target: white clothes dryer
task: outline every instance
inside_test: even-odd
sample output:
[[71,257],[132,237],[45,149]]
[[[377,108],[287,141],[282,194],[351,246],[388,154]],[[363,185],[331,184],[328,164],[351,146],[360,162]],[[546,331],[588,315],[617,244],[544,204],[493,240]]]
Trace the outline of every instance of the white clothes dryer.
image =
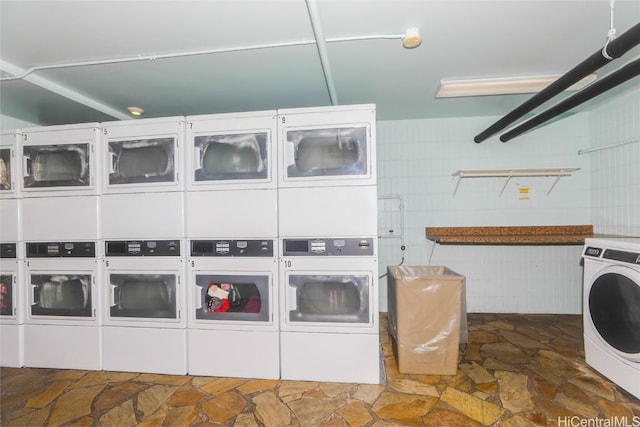
[[23,197],[64,196],[97,195],[99,191],[99,176],[97,156],[99,155],[100,127],[99,123],[83,123],[85,124],[52,126],[24,129],[22,133],[21,143],[22,177],[19,188]]
[[24,352],[25,366],[46,368],[100,370],[102,366],[101,361],[101,334],[98,284],[100,267],[98,262],[96,241],[74,241],[54,242],[27,242],[24,264],[25,289],[23,306],[25,311],[24,340]]
[[130,121],[102,122],[102,134],[104,142],[102,146],[102,194],[165,192],[180,191],[184,189],[183,155],[185,117],[165,117]]
[[105,370],[181,375],[187,373],[185,301],[185,273],[184,242],[179,239],[169,240],[105,240],[104,275],[104,290],[103,362]]
[[276,169],[276,110],[248,112],[191,116],[187,117],[186,144],[186,170],[188,191],[230,190],[277,188]]
[[19,245],[15,243],[0,243],[0,366],[20,367],[24,366],[24,352],[23,335],[24,309],[22,305],[24,285],[22,277],[21,261],[18,256]]
[[609,379],[636,397],[640,399],[640,237],[630,239],[586,239],[583,253],[584,263],[584,288],[583,311],[585,354],[586,362]]
[[219,239],[215,240],[191,240],[189,264],[188,364],[189,374],[232,377],[280,379],[280,358],[278,312],[278,290],[277,286],[278,266],[275,239]]
[[278,110],[278,188],[299,187],[367,185],[375,185],[377,181],[376,164],[376,112],[374,104],[287,109]]
[[379,384],[381,379],[378,304],[378,270],[376,238],[372,237],[353,238],[347,237],[309,238],[281,239],[280,282],[281,379],[292,380],[350,382]]
[[19,197],[18,188],[18,180],[20,176],[20,162],[18,160],[18,147],[21,134],[17,129],[10,131],[4,131],[0,133],[0,198],[15,198]]

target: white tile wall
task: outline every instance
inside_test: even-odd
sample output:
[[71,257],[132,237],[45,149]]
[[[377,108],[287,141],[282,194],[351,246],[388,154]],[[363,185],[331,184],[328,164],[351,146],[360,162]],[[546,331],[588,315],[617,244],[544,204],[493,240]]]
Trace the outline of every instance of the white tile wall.
[[593,149],[612,145],[623,144],[616,147],[591,152],[581,157],[588,157],[591,162],[592,174],[591,197],[592,201],[591,212],[591,220],[597,233],[640,236],[640,86],[636,90],[614,100],[590,113],[590,126],[591,140],[590,147],[583,147]]
[[[469,312],[581,313],[582,269],[580,265],[581,246],[466,246],[434,245],[425,238],[425,226],[475,226],[590,224],[590,192],[589,159],[576,153],[589,145],[589,118],[587,114],[578,114],[547,125],[507,143],[501,143],[496,136],[480,144],[473,143],[474,136],[499,118],[493,117],[391,121],[382,121],[377,123],[379,194],[401,196],[404,206],[404,227],[402,239],[380,238],[380,273],[385,274],[387,265],[397,265],[402,259],[401,244],[406,244],[404,263],[408,265],[444,265],[465,276],[467,281],[467,308]],[[547,192],[555,179],[546,177],[513,179],[500,197],[505,178],[463,179],[455,198],[453,194],[457,178],[450,176],[459,169],[514,168],[541,168],[545,167],[578,167],[582,170],[560,180],[549,196]],[[531,202],[522,202],[517,198],[519,185],[531,187],[533,197]],[[386,279],[381,281],[381,311],[387,308]]]

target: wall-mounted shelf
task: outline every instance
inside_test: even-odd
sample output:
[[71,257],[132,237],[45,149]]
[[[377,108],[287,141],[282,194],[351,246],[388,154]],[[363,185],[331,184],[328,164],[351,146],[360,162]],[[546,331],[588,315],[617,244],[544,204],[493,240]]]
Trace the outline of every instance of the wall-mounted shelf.
[[507,178],[500,193],[501,197],[510,180],[514,177],[556,177],[556,179],[548,190],[547,195],[549,195],[561,177],[566,176],[570,176],[575,171],[580,170],[580,168],[531,168],[527,169],[489,169],[475,170],[469,169],[459,170],[451,175],[459,178],[456,184],[453,195],[455,197],[462,178],[485,178],[502,177]]
[[429,227],[425,229],[427,239],[440,244],[487,245],[583,245],[586,237],[594,237],[592,225],[554,225],[550,226],[493,226],[471,227]]

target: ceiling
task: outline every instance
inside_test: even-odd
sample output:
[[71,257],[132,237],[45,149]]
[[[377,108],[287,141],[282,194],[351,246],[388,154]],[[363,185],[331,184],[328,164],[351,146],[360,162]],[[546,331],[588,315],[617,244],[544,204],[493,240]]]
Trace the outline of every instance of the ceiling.
[[[532,95],[492,96],[434,99],[440,80],[563,74],[604,46],[611,21],[610,0],[534,1],[316,0],[104,1],[0,1],[0,68],[4,78],[18,75],[32,67],[43,67],[20,79],[0,81],[0,114],[43,125],[128,119],[127,106],[137,106],[145,109],[144,117],[176,116],[341,104],[376,103],[378,120],[505,115]],[[613,20],[618,36],[640,21],[640,0],[616,0]],[[640,56],[639,46],[596,72],[601,77]],[[418,28],[423,42],[415,49],[402,48],[401,37],[408,28]],[[616,92],[612,91],[581,107],[590,108]],[[638,76],[621,87],[619,91],[640,85]]]

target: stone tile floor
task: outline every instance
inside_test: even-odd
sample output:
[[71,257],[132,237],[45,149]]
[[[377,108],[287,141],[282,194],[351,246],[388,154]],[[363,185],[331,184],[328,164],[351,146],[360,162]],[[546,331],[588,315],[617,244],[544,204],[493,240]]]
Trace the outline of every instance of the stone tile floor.
[[387,380],[386,385],[374,385],[161,375],[134,373],[22,368],[1,368],[0,426],[68,425],[73,426],[203,426],[212,425],[235,426],[437,426],[523,426],[640,425],[640,401],[613,384],[587,366],[584,361],[581,316],[551,315],[468,314],[469,342],[459,356],[458,372],[455,376],[407,375],[398,372],[387,330],[386,316],[381,314],[381,337]]

